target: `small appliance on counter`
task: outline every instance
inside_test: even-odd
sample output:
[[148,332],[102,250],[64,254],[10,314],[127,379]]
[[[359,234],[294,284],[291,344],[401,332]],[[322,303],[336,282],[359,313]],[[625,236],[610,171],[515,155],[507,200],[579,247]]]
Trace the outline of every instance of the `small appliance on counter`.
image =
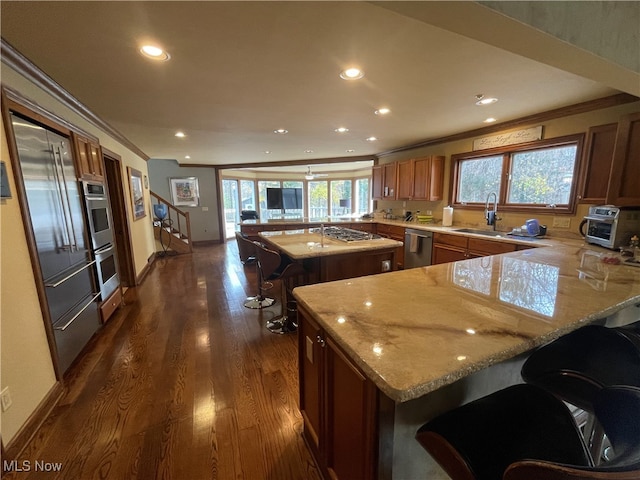
[[546,235],[547,231],[547,226],[540,224],[537,219],[530,219],[526,220],[525,224],[518,228],[514,228],[508,235],[518,236],[525,237],[541,237]]
[[601,206],[593,206],[589,208],[589,214],[585,216],[580,225],[580,232],[584,237],[586,242],[602,246],[611,249],[618,249],[619,247],[628,245],[631,238],[635,235],[640,234],[640,207],[618,207],[611,205],[605,205]]

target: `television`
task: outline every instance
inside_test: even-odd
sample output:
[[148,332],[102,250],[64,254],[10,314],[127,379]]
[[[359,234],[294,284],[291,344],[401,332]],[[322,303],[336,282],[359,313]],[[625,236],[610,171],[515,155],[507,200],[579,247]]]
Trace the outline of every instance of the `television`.
[[281,188],[267,188],[267,209],[283,209],[282,193]]
[[267,209],[278,209],[282,210],[291,209],[303,209],[302,188],[267,188]]

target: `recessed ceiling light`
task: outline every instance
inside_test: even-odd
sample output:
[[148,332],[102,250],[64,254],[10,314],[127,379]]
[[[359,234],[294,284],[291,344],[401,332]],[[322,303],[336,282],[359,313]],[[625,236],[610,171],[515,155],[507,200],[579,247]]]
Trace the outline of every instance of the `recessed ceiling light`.
[[490,117],[486,119],[482,122],[487,123],[492,123],[496,121],[496,118]]
[[308,150],[304,150],[304,153],[310,154],[308,153],[313,153],[314,151],[310,149],[306,149]]
[[484,96],[480,96],[476,96],[477,102],[476,100],[476,105],[483,106],[487,105],[492,104],[498,101],[498,99],[493,97],[489,97],[485,98]]
[[273,131],[275,132],[273,133],[280,134],[287,134],[288,132],[288,130],[284,129],[278,129]]
[[335,129],[335,132],[340,133],[345,133],[349,131],[349,129],[344,127],[340,127]]
[[386,115],[391,112],[389,108],[381,108],[376,110],[373,112],[377,115]]
[[185,158],[186,159],[191,159],[190,155],[186,155]]
[[371,137],[366,138],[366,141],[370,142],[374,142],[378,140],[377,137],[373,136],[369,136]]
[[347,80],[353,80],[360,79],[364,77],[364,72],[358,68],[354,67],[352,67],[345,70],[340,73],[340,78]]
[[140,48],[140,53],[147,57],[155,60],[164,61],[170,59],[170,55],[165,51],[161,48],[156,46],[150,45],[146,45]]
[[271,154],[272,152],[268,150],[264,151],[264,154]]
[[352,153],[356,151],[353,149],[348,149],[344,152],[348,153]]
[[186,136],[184,132],[179,131],[175,133],[175,136],[179,138],[184,138]]

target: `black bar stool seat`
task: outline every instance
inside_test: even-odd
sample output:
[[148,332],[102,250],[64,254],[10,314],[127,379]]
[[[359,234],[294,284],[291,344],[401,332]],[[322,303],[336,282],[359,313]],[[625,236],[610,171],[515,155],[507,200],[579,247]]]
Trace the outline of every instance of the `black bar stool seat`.
[[453,480],[576,480],[580,479],[627,480],[640,479],[640,389],[633,387],[610,387],[599,390],[593,403],[596,413],[611,441],[615,454],[613,460],[605,465],[595,467],[588,448],[566,404],[553,395],[534,385],[521,384],[504,389],[443,414],[422,426],[416,434],[416,439],[443,468]]
[[256,266],[258,285],[258,295],[249,297],[245,300],[243,304],[246,308],[255,309],[260,309],[270,307],[275,303],[275,299],[264,294],[264,290],[273,286],[270,282],[265,281],[259,264],[257,261],[256,247],[257,243],[251,240],[244,234],[240,232],[236,232],[236,238],[238,246],[239,255],[241,262],[245,265],[256,262]]
[[263,273],[265,280],[281,280],[281,298],[282,310],[281,314],[267,322],[267,329],[273,333],[282,334],[295,332],[297,329],[297,324],[294,319],[289,317],[287,313],[287,305],[288,291],[286,281],[305,273],[303,266],[287,257],[256,242],[256,253],[259,265]]

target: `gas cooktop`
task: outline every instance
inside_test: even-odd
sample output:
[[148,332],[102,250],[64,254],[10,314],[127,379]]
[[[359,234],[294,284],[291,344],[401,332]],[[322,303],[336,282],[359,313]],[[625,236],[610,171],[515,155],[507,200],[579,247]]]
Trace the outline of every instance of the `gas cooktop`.
[[[324,235],[329,238],[341,241],[348,242],[370,240],[383,238],[378,235],[348,228],[343,227],[329,226],[324,228]],[[313,233],[321,233],[321,228],[310,229]]]

